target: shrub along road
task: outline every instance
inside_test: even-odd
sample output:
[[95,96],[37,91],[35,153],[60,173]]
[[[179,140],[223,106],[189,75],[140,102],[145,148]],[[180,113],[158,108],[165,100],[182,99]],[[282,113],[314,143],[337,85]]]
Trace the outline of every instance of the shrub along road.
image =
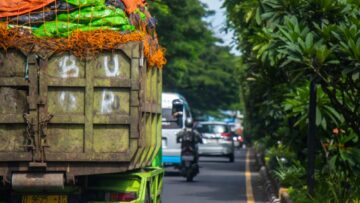
[[[236,152],[236,158],[234,163],[229,163],[227,158],[217,157],[201,157],[200,162],[200,174],[196,177],[194,182],[187,183],[184,178],[179,176],[176,170],[169,168],[166,169],[166,175],[164,183],[163,197],[162,199],[163,203],[205,203],[259,203],[266,202],[266,198],[255,163],[255,158],[253,153],[249,150],[242,149]],[[248,161],[248,168],[246,165]]]

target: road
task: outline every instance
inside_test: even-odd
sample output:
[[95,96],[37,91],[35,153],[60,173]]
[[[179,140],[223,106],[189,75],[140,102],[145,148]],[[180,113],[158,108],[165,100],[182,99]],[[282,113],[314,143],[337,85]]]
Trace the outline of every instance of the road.
[[200,174],[195,178],[194,182],[187,183],[184,178],[179,176],[177,171],[168,167],[166,170],[162,202],[165,203],[221,203],[265,203],[266,198],[262,188],[259,175],[256,170],[254,154],[250,150],[242,149],[236,152],[236,158],[234,163],[229,163],[227,158],[215,157],[201,157],[200,162]]

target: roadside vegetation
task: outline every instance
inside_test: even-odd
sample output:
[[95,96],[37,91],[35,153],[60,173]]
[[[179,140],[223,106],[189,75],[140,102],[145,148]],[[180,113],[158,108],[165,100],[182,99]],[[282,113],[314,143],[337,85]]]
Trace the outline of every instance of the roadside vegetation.
[[[244,65],[240,73],[241,83],[245,104],[245,134],[253,143],[257,149],[265,152],[266,163],[282,186],[289,188],[290,196],[294,202],[359,202],[360,192],[360,86],[360,2],[355,0],[225,0],[224,6],[227,10],[228,28],[235,31],[239,47]],[[317,128],[316,167],[315,175],[316,186],[314,195],[308,195],[306,183],[308,110],[309,106],[309,83],[314,80],[317,84],[317,93],[316,124]]]

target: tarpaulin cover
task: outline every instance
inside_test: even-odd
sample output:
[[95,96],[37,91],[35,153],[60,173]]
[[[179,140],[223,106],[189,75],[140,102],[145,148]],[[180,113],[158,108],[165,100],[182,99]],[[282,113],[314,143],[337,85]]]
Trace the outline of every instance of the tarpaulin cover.
[[51,22],[47,22],[45,23],[35,30],[34,29],[34,34],[39,37],[47,37],[58,36],[62,34],[60,33],[65,33],[73,30],[78,29],[84,26],[84,25],[79,24],[75,23],[64,22],[58,21],[60,22],[52,21]]
[[120,9],[116,8],[111,8],[104,6],[97,6],[95,7],[87,7],[80,10],[77,10],[73,12],[69,13],[65,13],[58,15],[57,20],[62,21],[79,22],[83,23],[87,23],[96,20],[108,17],[111,17],[115,16],[128,19],[124,11]]
[[94,22],[89,23],[89,26],[102,26],[106,25],[113,26],[125,25],[129,24],[129,23],[128,19],[120,16],[112,16],[114,17],[110,17],[102,18],[98,20],[92,21]]
[[129,14],[134,12],[138,7],[142,7],[145,6],[146,2],[145,0],[122,0],[125,5],[126,9],[126,12],[129,13]]
[[27,13],[41,8],[55,1],[56,0],[0,0],[0,17],[4,17],[15,16]]
[[43,24],[44,22],[51,21],[55,20],[56,16],[56,14],[64,12],[71,12],[78,8],[75,6],[63,1],[57,1],[50,4],[43,8],[33,11],[30,12],[23,15],[8,17],[1,18],[0,21],[8,22],[9,24],[18,25],[31,26],[35,26]]
[[120,31],[134,31],[135,27],[131,25],[128,18],[123,10],[116,8],[112,8],[104,6],[97,6],[95,7],[87,7],[80,10],[73,11],[72,13],[65,13],[58,15],[57,21],[46,22],[38,28],[34,28],[34,35],[41,37],[65,37],[72,33],[71,32],[75,30],[86,31],[94,30],[98,29]]
[[75,5],[79,7],[92,6],[98,5],[102,5],[105,4],[105,0],[64,0],[70,4]]

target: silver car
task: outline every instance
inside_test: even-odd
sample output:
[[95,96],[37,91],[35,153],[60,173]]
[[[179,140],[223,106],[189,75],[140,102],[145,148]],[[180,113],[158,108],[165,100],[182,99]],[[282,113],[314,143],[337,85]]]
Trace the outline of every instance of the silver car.
[[230,128],[226,123],[222,122],[198,122],[195,127],[198,132],[201,133],[203,143],[199,145],[199,156],[223,156],[228,157],[230,162],[234,162],[234,143],[232,135]]

